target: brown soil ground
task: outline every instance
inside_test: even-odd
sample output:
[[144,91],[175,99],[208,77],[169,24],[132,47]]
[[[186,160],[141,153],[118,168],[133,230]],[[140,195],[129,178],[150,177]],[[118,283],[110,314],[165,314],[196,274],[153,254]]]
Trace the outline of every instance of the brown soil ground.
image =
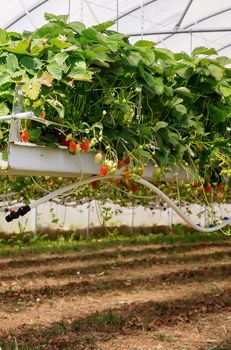
[[231,242],[218,242],[165,246],[151,244],[128,246],[121,245],[111,248],[94,251],[70,252],[59,254],[31,254],[9,258],[0,258],[0,350],[6,350],[54,350],[58,349],[83,350],[107,350],[111,349],[126,350],[158,350],[231,350]]

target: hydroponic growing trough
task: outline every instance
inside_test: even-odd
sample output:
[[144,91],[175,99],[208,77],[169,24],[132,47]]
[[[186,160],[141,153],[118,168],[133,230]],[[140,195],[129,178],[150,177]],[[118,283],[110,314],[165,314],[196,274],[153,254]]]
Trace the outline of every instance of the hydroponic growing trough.
[[[45,146],[41,146],[31,143],[25,143],[20,141],[20,121],[23,119],[30,119],[35,121],[44,123],[48,125],[50,121],[44,121],[33,115],[32,111],[0,117],[0,120],[10,120],[11,122],[9,137],[8,154],[8,161],[1,160],[0,174],[10,175],[45,176],[52,176],[75,177],[80,178],[79,182],[72,184],[66,186],[46,195],[42,198],[33,202],[30,206],[28,205],[21,207],[16,211],[12,211],[5,219],[9,222],[23,216],[33,208],[64,193],[77,188],[85,184],[91,183],[94,180],[101,180],[102,178],[96,175],[100,170],[100,166],[94,162],[95,153],[91,152],[72,155],[67,152],[67,147],[63,146],[57,146],[57,148],[50,148]],[[223,228],[231,222],[231,218],[227,218],[220,224],[212,227],[206,228],[201,227],[192,222],[170,198],[150,182],[148,180],[152,179],[154,168],[152,164],[148,164],[145,168],[142,178],[135,181],[150,189],[161,198],[189,225],[195,229],[202,232],[211,232]],[[175,181],[174,173],[177,171],[178,180],[188,181],[192,180],[192,176],[179,167],[177,167],[166,173],[161,179],[163,181]],[[104,178],[106,180],[121,178],[121,171],[117,169],[117,172]]]
[[[45,176],[81,177],[99,174],[101,165],[94,162],[95,153],[93,152],[71,154],[67,152],[67,147],[58,145],[56,148],[52,148],[41,146],[28,142],[22,142],[20,138],[20,121],[23,119],[30,119],[46,125],[52,124],[52,122],[46,121],[34,116],[32,112],[26,112],[13,115],[4,116],[0,117],[0,121],[7,120],[11,120],[8,149],[8,160],[1,163],[0,173],[10,175]],[[192,180],[192,176],[179,167],[175,167],[160,180],[167,181],[175,181],[173,174],[177,171],[179,179],[187,181]],[[144,168],[143,178],[147,179],[151,179],[153,175],[154,166],[150,163]],[[115,175],[119,175],[122,171],[118,170]]]

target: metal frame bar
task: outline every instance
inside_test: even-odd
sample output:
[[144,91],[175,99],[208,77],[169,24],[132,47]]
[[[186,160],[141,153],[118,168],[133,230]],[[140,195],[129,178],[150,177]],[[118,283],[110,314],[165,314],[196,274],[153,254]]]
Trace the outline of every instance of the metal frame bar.
[[189,0],[189,1],[182,14],[180,18],[176,24],[175,27],[176,28],[178,29],[180,26],[190,7],[192,3],[194,0]]
[[94,12],[91,7],[91,6],[88,1],[89,0],[83,0],[86,5],[91,13],[93,17],[97,24],[99,24],[100,21],[99,20],[96,16]]
[[119,31],[119,0],[116,0],[116,23],[117,31]]
[[221,51],[231,46],[231,43],[227,44],[218,49],[217,48],[217,52]]
[[23,0],[19,0],[20,3],[24,11],[30,22],[34,28],[35,30],[36,28],[36,27],[32,19],[28,10],[25,5],[24,6]]
[[[119,20],[139,10],[140,10],[140,6],[141,5],[137,6],[120,15],[119,17],[118,15],[118,21]],[[158,0],[150,0],[146,2],[145,1],[143,5],[144,7],[149,5],[157,1]],[[115,19],[114,17],[114,21],[116,21],[117,20],[117,16]]]
[[71,6],[71,0],[68,0],[68,22],[70,22],[70,18]]
[[[188,29],[184,29],[176,30],[178,29],[173,30],[169,30],[152,32],[144,32],[143,35],[145,36],[156,35],[160,35],[171,34],[171,36],[177,34],[199,33],[216,32],[231,32],[231,27],[226,27],[228,28],[206,28]],[[126,34],[131,37],[134,36],[140,36],[140,33],[128,33],[130,34]],[[166,38],[162,39],[165,40]]]
[[[231,6],[220,11],[215,12],[207,16],[202,17],[195,22],[192,22],[186,26],[182,27],[182,29],[187,29],[193,26],[194,25],[201,23],[207,20],[217,16],[226,12],[231,11]],[[162,42],[173,36],[176,33],[173,33],[164,38],[160,41],[160,40],[156,42],[157,46],[160,42]]]
[[[27,16],[27,13],[22,13],[24,14],[21,14],[15,18],[4,27],[4,29],[8,30],[11,26],[17,23],[18,21]],[[32,7],[28,9],[28,13],[31,13],[32,12],[41,6],[49,1],[50,0],[41,0],[43,1],[38,1],[38,3]]]

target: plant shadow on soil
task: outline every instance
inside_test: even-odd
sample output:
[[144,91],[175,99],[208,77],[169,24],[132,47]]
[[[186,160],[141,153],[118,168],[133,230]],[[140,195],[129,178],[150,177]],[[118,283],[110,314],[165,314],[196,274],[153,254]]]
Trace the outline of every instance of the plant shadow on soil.
[[[87,315],[82,317],[73,315],[70,319],[63,318],[49,325],[43,324],[31,326],[26,324],[11,330],[0,333],[0,350],[99,350],[101,344],[109,342],[120,335],[128,336],[144,332],[148,334],[152,332],[161,332],[164,326],[170,328],[177,326],[182,327],[210,316],[231,312],[231,288],[219,288],[219,282],[228,281],[231,277],[231,254],[230,241],[224,242],[203,242],[195,244],[182,244],[158,247],[139,244],[138,248],[125,245],[119,247],[114,245],[111,251],[80,252],[75,256],[66,255],[41,257],[36,254],[35,258],[20,255],[0,262],[1,269],[11,269],[8,275],[1,275],[6,282],[11,280],[10,275],[14,269],[22,271],[21,278],[28,280],[51,277],[59,279],[76,275],[76,268],[66,268],[56,269],[56,263],[85,261],[87,266],[77,267],[84,279],[53,286],[42,286],[38,288],[28,287],[26,282],[20,290],[3,290],[0,294],[0,301],[1,309],[6,311],[10,316],[12,311],[7,311],[13,305],[17,306],[20,312],[26,313],[38,297],[43,304],[50,300],[75,296],[83,297],[89,295],[94,298],[102,298],[109,292],[118,293],[131,293],[143,290],[147,291],[162,290],[193,283],[197,285],[216,282],[218,288],[213,287],[206,292],[202,289],[187,297],[158,301],[150,300],[144,301],[136,300],[130,303],[108,308],[98,312],[89,311]],[[127,270],[136,272],[138,268],[144,271],[156,267],[161,270],[162,264],[171,267],[177,264],[176,269],[168,272],[160,272],[156,275],[131,276],[128,282]],[[223,337],[213,346],[208,344],[199,350],[231,350],[231,340]],[[24,267],[38,267],[42,265],[46,268],[42,271],[22,272]],[[88,274],[99,274],[103,271],[104,275],[88,280]],[[163,335],[157,339],[163,342],[168,342],[170,338]],[[116,260],[118,255],[129,261]],[[210,248],[220,250],[208,252]],[[202,252],[197,254],[197,248]],[[126,275],[121,275],[122,270]],[[207,261],[211,264],[206,266]],[[113,275],[114,270],[117,274]]]
[[[108,339],[119,334],[131,334],[140,330],[149,332],[159,330],[162,326],[166,326],[170,327],[179,324],[196,321],[199,317],[220,312],[224,310],[231,312],[231,289],[226,289],[219,293],[217,291],[213,293],[212,292],[199,294],[194,297],[170,301],[156,302],[152,301],[141,303],[141,302],[106,310],[102,312],[97,312],[83,318],[75,319],[70,323],[64,321],[55,323],[51,326],[45,329],[22,329],[11,335],[18,339],[18,343],[22,348],[26,343],[35,350],[39,346],[43,349],[71,349],[71,344],[81,344],[75,349],[85,349],[96,344],[96,340],[103,339]],[[4,350],[14,349],[13,345],[0,338],[0,343]],[[86,336],[91,334],[93,336],[89,338]]]

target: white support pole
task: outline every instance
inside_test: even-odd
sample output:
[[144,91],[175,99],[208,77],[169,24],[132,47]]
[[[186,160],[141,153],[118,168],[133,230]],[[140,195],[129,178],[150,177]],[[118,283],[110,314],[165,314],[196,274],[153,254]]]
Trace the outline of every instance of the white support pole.
[[87,240],[89,238],[90,230],[90,219],[91,215],[90,217],[91,205],[91,201],[88,202],[87,213],[87,223],[85,231],[86,237]]
[[38,236],[37,235],[37,221],[38,211],[38,207],[34,207],[31,211],[31,229],[34,237]]
[[168,210],[168,225],[170,230],[172,230],[172,226],[173,212],[171,207],[169,207]]
[[134,232],[134,226],[135,212],[135,208],[133,204],[132,208],[131,223],[131,234],[135,233]]
[[203,224],[205,228],[207,225],[207,208],[205,205],[204,210],[204,223]]

